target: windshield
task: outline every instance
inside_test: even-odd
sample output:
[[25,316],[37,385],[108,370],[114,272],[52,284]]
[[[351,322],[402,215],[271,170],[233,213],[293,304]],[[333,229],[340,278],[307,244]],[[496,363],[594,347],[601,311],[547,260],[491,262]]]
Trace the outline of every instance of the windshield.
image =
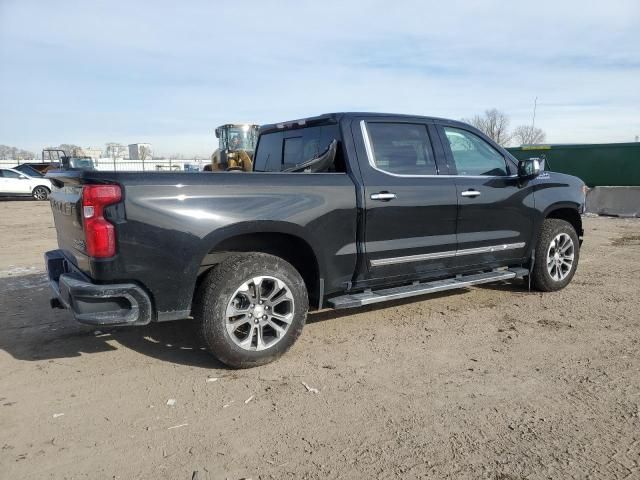
[[79,158],[71,157],[69,162],[71,168],[88,169],[92,169],[94,165],[93,164],[93,160],[90,158]]
[[249,125],[237,126],[228,127],[222,132],[221,141],[221,146],[222,146],[231,150],[254,150],[257,137],[257,128]]

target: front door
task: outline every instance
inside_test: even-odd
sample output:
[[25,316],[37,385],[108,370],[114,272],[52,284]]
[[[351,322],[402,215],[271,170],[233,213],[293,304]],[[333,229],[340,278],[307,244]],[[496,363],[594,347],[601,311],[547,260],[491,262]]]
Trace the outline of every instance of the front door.
[[365,118],[352,126],[356,137],[360,137],[362,149],[358,154],[364,186],[365,218],[364,252],[367,264],[363,279],[372,284],[412,278],[428,277],[451,266],[455,256],[457,207],[456,188],[453,179],[438,175],[439,171],[437,157],[442,157],[442,147],[435,128],[422,119],[398,121],[381,118]]
[[438,127],[450,168],[455,180],[458,205],[456,266],[465,266],[489,264],[496,266],[506,265],[524,257],[531,240],[533,221],[535,215],[532,188],[521,185],[516,174],[515,167],[498,149],[480,135],[462,127],[444,124]]

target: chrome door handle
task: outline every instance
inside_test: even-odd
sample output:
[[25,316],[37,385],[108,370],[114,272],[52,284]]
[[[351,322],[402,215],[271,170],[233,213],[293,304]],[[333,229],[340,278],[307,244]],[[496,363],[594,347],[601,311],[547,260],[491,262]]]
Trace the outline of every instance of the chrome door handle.
[[475,197],[480,195],[482,193],[476,190],[467,190],[462,192],[461,191],[461,196],[466,197]]
[[372,200],[387,201],[397,198],[396,194],[395,193],[385,192],[379,192],[381,193],[371,194],[370,197]]

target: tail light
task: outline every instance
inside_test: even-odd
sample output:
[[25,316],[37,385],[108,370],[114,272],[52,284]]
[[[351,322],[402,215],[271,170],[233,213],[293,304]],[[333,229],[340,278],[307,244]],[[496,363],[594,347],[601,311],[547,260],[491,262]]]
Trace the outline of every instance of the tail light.
[[82,193],[82,210],[87,254],[92,257],[99,258],[107,258],[115,255],[116,251],[115,229],[114,225],[104,218],[104,207],[121,201],[121,188],[117,185],[84,185]]

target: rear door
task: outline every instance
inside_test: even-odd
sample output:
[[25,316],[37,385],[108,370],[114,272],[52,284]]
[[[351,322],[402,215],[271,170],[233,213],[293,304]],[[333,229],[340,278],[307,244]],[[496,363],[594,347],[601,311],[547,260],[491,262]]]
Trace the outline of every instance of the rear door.
[[500,151],[478,133],[457,124],[451,125],[443,124],[438,127],[455,183],[458,205],[456,266],[463,266],[491,264],[507,264],[524,256],[532,236],[533,220],[535,216],[532,189],[520,184],[514,167]]
[[442,159],[442,148],[434,127],[424,119],[399,119],[395,117],[369,117],[353,122],[352,129],[355,138],[360,138],[358,153],[359,164],[364,186],[365,221],[364,246],[367,269],[362,279],[371,283],[388,283],[389,279],[422,278],[433,275],[453,265],[456,247],[456,225],[457,207],[456,188],[453,179],[438,175],[443,167],[436,159]]

